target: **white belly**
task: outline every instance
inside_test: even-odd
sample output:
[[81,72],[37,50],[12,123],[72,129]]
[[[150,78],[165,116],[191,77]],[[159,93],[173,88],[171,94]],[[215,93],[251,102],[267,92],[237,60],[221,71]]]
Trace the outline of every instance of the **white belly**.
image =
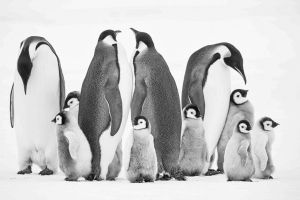
[[60,97],[58,65],[56,56],[52,52],[48,46],[42,45],[39,49],[39,54],[33,61],[33,66],[27,87],[27,93],[25,96],[23,82],[17,70],[16,71],[14,81],[14,89],[15,123],[18,144],[30,149],[39,150],[43,150],[51,140],[55,140],[54,128],[55,124],[51,122],[51,121],[59,111],[59,101]]
[[225,64],[222,57],[211,66],[208,73],[207,81],[204,88],[205,110],[205,116],[203,121],[205,133],[205,138],[207,143],[208,151],[210,156],[213,154],[219,139],[225,123],[228,111],[230,98],[231,88],[231,78],[230,67]]
[[110,134],[110,128],[102,133],[100,138],[101,154],[101,159],[100,163],[101,169],[101,173],[100,175],[102,179],[105,179],[108,171],[108,166],[112,161],[117,147],[122,138],[123,133],[125,128],[129,112],[132,95],[132,90],[133,80],[132,70],[128,62],[127,56],[125,51],[122,45],[118,42],[118,57],[120,69],[120,78],[119,89],[121,94],[122,104],[122,120],[121,125],[118,132],[112,137]]

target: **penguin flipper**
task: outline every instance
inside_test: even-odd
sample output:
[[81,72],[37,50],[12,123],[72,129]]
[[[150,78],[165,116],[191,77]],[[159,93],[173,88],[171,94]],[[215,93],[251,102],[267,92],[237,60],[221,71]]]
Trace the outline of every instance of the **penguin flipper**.
[[203,91],[202,80],[201,81],[200,76],[199,76],[192,80],[192,81],[190,85],[189,92],[189,96],[191,103],[196,104],[200,112],[202,119],[204,119],[205,111],[205,103]]
[[14,125],[14,85],[13,83],[10,95],[10,118],[11,126],[13,129]]
[[77,133],[75,133],[71,131],[68,131],[64,133],[65,137],[68,139],[69,143],[69,151],[71,156],[75,161],[77,158],[77,150],[79,146],[79,140],[76,134]]
[[268,158],[267,153],[265,149],[266,148],[262,148],[256,147],[254,150],[254,152],[257,157],[259,161],[259,167],[261,171],[264,171],[267,165]]
[[243,167],[245,167],[247,165],[248,159],[248,153],[247,149],[249,148],[250,144],[251,143],[247,140],[243,140],[242,142],[241,140],[241,143],[239,147],[238,152],[241,158],[241,162]]
[[126,172],[129,168],[130,159],[131,153],[131,149],[133,145],[134,140],[133,137],[133,129],[131,129],[128,136],[126,140],[124,154],[125,154],[124,157],[124,168]]
[[134,118],[140,115],[141,115],[142,111],[142,107],[145,100],[147,96],[147,87],[146,83],[144,79],[137,79],[136,78],[135,89],[132,100],[131,107],[131,118],[133,122]]
[[105,97],[109,105],[109,107],[111,118],[111,131],[110,135],[113,136],[117,133],[121,125],[122,119],[122,101],[120,91],[118,85],[118,77],[113,75],[109,75],[108,77],[109,77],[106,83],[105,88]]

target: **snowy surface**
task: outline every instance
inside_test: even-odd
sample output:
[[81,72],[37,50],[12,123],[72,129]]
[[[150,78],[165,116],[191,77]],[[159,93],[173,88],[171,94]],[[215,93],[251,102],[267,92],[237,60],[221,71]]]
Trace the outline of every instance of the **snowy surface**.
[[[300,128],[299,123],[300,101],[300,69],[299,65],[300,45],[300,2],[291,0],[283,1],[240,1],[236,0],[230,1],[188,1],[154,0],[142,2],[137,0],[129,1],[85,1],[75,0],[47,1],[21,1],[1,0],[0,5],[0,113],[0,199],[89,199],[93,198],[110,199],[200,199],[204,198],[215,199],[300,199]],[[281,125],[275,128],[276,137],[273,152],[276,170],[273,180],[261,180],[253,179],[254,183],[234,182],[226,182],[225,175],[190,178],[185,182],[172,181],[141,184],[131,184],[125,179],[123,174],[114,182],[78,182],[72,183],[63,181],[64,177],[61,171],[58,175],[43,177],[36,174],[41,170],[34,166],[32,175],[17,175],[17,152],[15,130],[10,128],[9,115],[9,96],[15,70],[20,42],[31,35],[43,36],[52,44],[60,58],[68,92],[80,89],[95,48],[99,35],[104,30],[109,29],[122,30],[117,39],[125,48],[129,59],[135,46],[134,34],[128,29],[131,27],[147,32],[152,36],[157,50],[163,55],[175,79],[180,94],[187,60],[193,52],[206,45],[225,41],[231,43],[241,51],[244,59],[244,67],[248,82],[244,85],[241,77],[232,69],[232,89],[239,88],[249,89],[248,97],[255,107],[255,117],[269,116]],[[129,130],[127,125],[124,137]]]

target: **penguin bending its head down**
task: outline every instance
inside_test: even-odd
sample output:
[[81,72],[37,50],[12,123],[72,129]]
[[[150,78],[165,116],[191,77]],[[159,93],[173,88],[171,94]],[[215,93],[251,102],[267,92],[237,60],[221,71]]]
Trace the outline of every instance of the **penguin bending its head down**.
[[243,67],[243,59],[241,53],[232,45],[228,43],[219,43],[217,44],[209,45],[202,48],[193,53],[190,57],[187,64],[182,90],[182,108],[191,103],[196,104],[200,111],[203,121],[205,132],[205,139],[206,137],[208,152],[211,157],[214,153],[225,123],[228,112],[231,89],[231,72],[230,68],[236,70],[243,78],[246,84],[246,78]]
[[[90,64],[81,89],[80,104],[79,109],[78,122],[80,127],[86,136],[91,148],[92,154],[92,170],[88,180],[101,180],[106,179],[109,169],[109,165],[111,165],[117,148],[121,141],[129,112],[132,93],[132,71],[128,62],[126,53],[122,45],[116,40],[116,36],[121,31],[105,30],[100,35],[95,50],[94,56]],[[111,180],[116,177],[118,173],[109,175]]]
[[252,182],[250,178],[251,178],[255,171],[251,150],[251,138],[250,133],[251,127],[250,123],[246,120],[239,121],[234,130],[233,134],[228,143],[225,151],[224,162],[224,170],[229,182],[230,181],[248,181]]
[[252,104],[247,98],[247,94],[248,90],[239,89],[235,89],[231,94],[230,99],[230,103],[226,121],[221,136],[217,145],[218,159],[217,164],[218,168],[218,172],[219,171],[223,173],[224,171],[223,166],[225,150],[228,142],[231,137],[232,136],[234,127],[236,126],[239,121],[243,120],[247,120],[250,124],[252,127],[254,124],[254,108]]
[[252,139],[252,148],[253,156],[255,167],[255,173],[253,176],[254,178],[267,179],[272,179],[274,178],[270,175],[275,171],[274,163],[273,165],[272,149],[272,145],[275,139],[275,137],[274,128],[279,125],[279,124],[268,117],[263,117],[257,121],[252,132],[251,131]]
[[63,109],[65,109],[69,108],[69,112],[73,114],[78,121],[79,101],[80,103],[80,92],[78,91],[72,91],[74,92],[70,92],[67,96],[65,100],[64,106]]
[[183,110],[183,119],[184,127],[181,145],[179,160],[179,165],[184,175],[189,176],[197,176],[202,175],[206,173],[208,169],[210,157],[208,155],[205,139],[203,125],[200,113],[196,105],[192,104],[188,104]]
[[154,146],[154,139],[151,134],[151,130],[149,121],[143,116],[136,116],[133,122],[133,132],[129,134],[126,142],[125,151],[125,162],[124,164],[126,176],[129,181],[133,183],[140,183],[144,181],[147,182],[154,182],[156,178],[157,170],[157,161],[156,152]]
[[14,79],[14,83],[12,87],[10,99],[10,112],[11,126],[16,128],[16,138],[17,138],[19,174],[27,174],[32,173],[31,169],[32,163],[37,165],[43,170],[38,174],[45,175],[50,175],[56,172],[58,167],[57,146],[57,142],[56,137],[53,131],[55,126],[50,120],[62,109],[65,97],[65,84],[59,58],[51,44],[44,38],[36,36],[32,36],[21,42]]
[[154,138],[155,149],[157,154],[158,172],[163,179],[170,179],[169,175],[173,168],[176,168],[178,163],[180,149],[181,127],[181,112],[179,96],[175,81],[163,56],[157,52],[151,37],[148,33],[138,31],[132,28],[130,29],[135,33],[136,43],[136,49],[133,54],[132,65],[134,69],[135,80],[133,97],[131,107],[131,120],[133,121],[136,116],[145,116],[149,121],[151,125],[151,133]]
[[87,178],[91,171],[91,160],[92,156],[90,147],[88,142],[85,136],[78,125],[77,120],[73,114],[68,111],[62,111],[56,115],[52,122],[56,123],[55,131],[57,136],[58,146],[59,165],[60,169],[64,172],[66,176],[65,181],[75,181],[81,177]]

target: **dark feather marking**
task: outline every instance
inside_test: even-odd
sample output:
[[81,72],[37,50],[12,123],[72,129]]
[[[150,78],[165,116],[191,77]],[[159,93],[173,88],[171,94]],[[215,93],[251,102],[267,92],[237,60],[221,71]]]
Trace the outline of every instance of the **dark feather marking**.
[[117,44],[113,44],[112,46],[114,47],[116,55],[116,64],[118,71],[118,83],[119,85],[120,77],[120,69],[118,57],[118,51]]
[[212,57],[206,68],[205,67],[204,77],[202,81],[202,86],[204,89],[207,79],[208,75],[208,71],[211,65],[219,59],[221,58],[219,57],[221,57],[219,53],[215,53]]
[[13,129],[14,125],[14,83],[13,83],[10,95],[10,118],[11,126]]
[[139,51],[136,51],[136,52],[133,58],[134,74],[136,77],[136,69],[137,71],[136,67],[135,60],[139,53]]

